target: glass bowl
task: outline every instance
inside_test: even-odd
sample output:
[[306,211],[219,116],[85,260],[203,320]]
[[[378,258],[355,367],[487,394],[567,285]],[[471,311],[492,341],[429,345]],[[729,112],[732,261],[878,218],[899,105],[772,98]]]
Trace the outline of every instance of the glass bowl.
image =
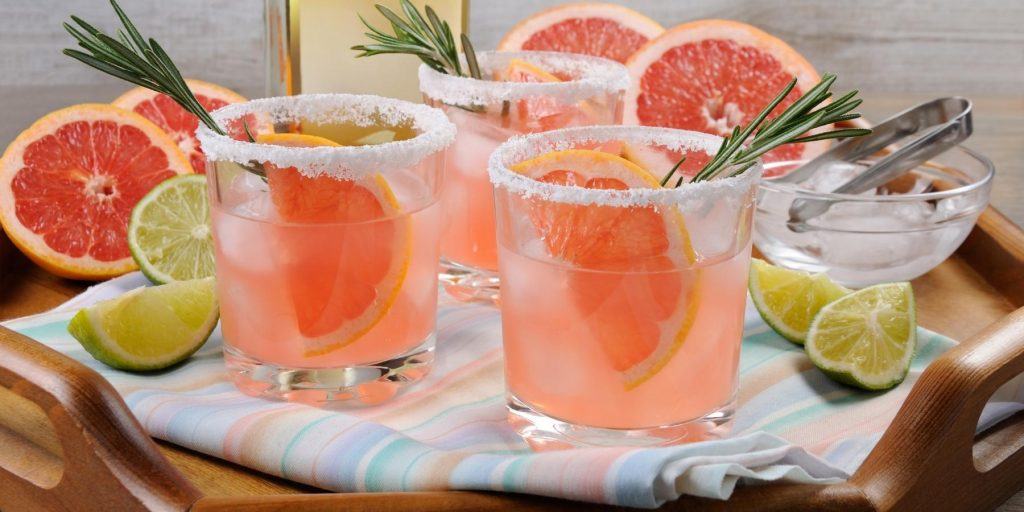
[[[771,262],[785,267],[815,272],[823,272],[844,285],[857,288],[885,282],[911,280],[931,270],[952,254],[968,235],[980,214],[988,204],[994,171],[991,161],[974,151],[957,146],[884,186],[861,194],[833,194],[819,190],[833,190],[878,159],[873,157],[854,164],[842,163],[821,171],[801,184],[782,183],[771,179],[763,180],[758,191],[754,242],[758,250]],[[827,201],[831,205],[825,213],[801,222],[791,222],[789,210],[795,200]],[[765,175],[771,175],[771,171],[792,169],[805,162],[765,163]]]

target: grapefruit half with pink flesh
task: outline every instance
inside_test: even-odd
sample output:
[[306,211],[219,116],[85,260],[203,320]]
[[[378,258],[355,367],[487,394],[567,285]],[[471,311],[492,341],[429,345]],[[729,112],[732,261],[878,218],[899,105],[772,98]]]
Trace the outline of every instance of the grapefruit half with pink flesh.
[[551,8],[533,15],[514,26],[504,37],[498,45],[498,51],[552,51],[584,54],[606,58],[623,63],[640,47],[663,32],[664,28],[653,20],[629,8],[609,3],[576,3]]
[[[197,117],[183,108],[168,96],[142,87],[137,87],[123,94],[111,103],[115,106],[138,113],[163,129],[174,139],[188,158],[196,173],[205,173],[206,160],[195,134],[200,121]],[[187,79],[186,84],[206,111],[211,112],[229,104],[247,101],[247,99],[231,90],[215,84],[193,79]],[[225,128],[234,139],[247,140],[242,120],[232,120]],[[253,116],[247,116],[245,120],[253,134],[273,131],[266,122],[260,122]]]
[[10,144],[0,161],[0,224],[14,244],[31,259],[46,270],[63,277],[100,280],[123,274],[136,268],[129,250],[126,234],[132,208],[152,187],[173,176],[193,172],[188,161],[175,142],[156,125],[137,114],[110,105],[82,104],[55,111],[43,117],[22,133]]
[[[798,79],[796,87],[772,113],[778,115],[821,79],[813,66],[785,42],[751,25],[727,20],[701,20],[680,25],[667,31],[638,50],[626,63],[632,78],[632,84],[625,97],[624,123],[685,129],[727,136],[736,127],[750,122],[794,76]],[[828,140],[803,144],[785,145],[766,154],[764,160],[768,162],[812,158],[828,148]],[[682,169],[691,175],[698,169],[697,162],[687,162]],[[647,169],[657,175],[665,173],[667,169]],[[666,159],[674,162],[675,154]]]

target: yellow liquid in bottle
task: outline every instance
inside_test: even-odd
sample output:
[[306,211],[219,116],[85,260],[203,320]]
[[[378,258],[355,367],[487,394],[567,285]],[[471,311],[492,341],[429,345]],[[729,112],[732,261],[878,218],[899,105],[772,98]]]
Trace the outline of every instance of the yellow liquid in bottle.
[[[363,34],[368,31],[360,20],[360,16],[373,26],[390,33],[390,23],[375,9],[374,4],[381,4],[404,17],[398,0],[271,0],[267,2],[270,50],[269,95],[336,92],[370,94],[420,102],[421,96],[418,88],[417,69],[421,61],[412,55],[380,55],[357,59],[352,46],[374,43]],[[468,2],[464,0],[412,0],[421,11],[427,2],[450,26],[457,44],[468,14]]]

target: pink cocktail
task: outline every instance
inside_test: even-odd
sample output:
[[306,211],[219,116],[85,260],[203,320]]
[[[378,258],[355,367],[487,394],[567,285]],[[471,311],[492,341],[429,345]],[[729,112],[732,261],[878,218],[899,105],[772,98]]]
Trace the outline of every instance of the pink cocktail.
[[490,177],[495,189],[501,284],[502,324],[510,421],[537,448],[583,445],[655,445],[694,441],[720,434],[727,428],[733,414],[751,242],[752,204],[761,172],[759,164],[734,177],[667,188],[658,182],[669,169],[645,169],[611,152],[590,149],[620,146],[634,152],[687,154],[695,158],[713,154],[722,140],[715,136],[672,129],[631,127],[590,127],[559,130],[510,141],[499,148],[490,160]]
[[446,166],[446,181],[443,193],[446,227],[442,242],[442,279],[451,293],[463,299],[494,299],[498,287],[498,258],[495,240],[493,195],[486,171],[488,157],[497,146],[514,135],[544,131],[563,127],[620,123],[622,114],[621,96],[630,81],[625,66],[608,60],[580,55],[545,52],[486,52],[479,55],[484,80],[446,75],[422,65],[420,69],[420,87],[427,103],[443,109],[458,128],[456,140],[450,148]]
[[[222,126],[248,115],[278,127],[278,133],[260,132],[253,144],[203,130],[200,135],[207,157],[218,286],[226,364],[238,387],[249,394],[317,403],[351,401],[371,404],[392,396],[401,385],[417,380],[429,370],[434,344],[438,258],[442,219],[439,196],[443,149],[453,138],[454,128],[439,110],[396,100],[355,95],[314,95],[258,100],[227,107],[213,114]],[[380,141],[386,135],[395,141],[360,146],[361,141]]]

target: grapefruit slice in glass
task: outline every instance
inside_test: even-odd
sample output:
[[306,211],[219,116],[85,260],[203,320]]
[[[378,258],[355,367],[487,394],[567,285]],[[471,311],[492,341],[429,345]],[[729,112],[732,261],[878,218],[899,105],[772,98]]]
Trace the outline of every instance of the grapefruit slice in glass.
[[498,51],[553,51],[586,54],[624,62],[640,47],[664,31],[663,27],[653,20],[629,8],[609,3],[578,3],[551,8],[535,14],[515,25],[504,37],[498,45]]
[[[819,81],[819,75],[808,61],[783,41],[750,25],[726,20],[701,20],[679,25],[641,47],[626,63],[633,81],[625,96],[624,123],[685,129],[727,136],[736,127],[750,122],[794,76],[798,84],[775,110],[774,116],[780,113]],[[828,148],[828,140],[786,145],[765,154],[764,161],[810,159]],[[692,175],[696,162],[688,162],[682,169]],[[676,155],[670,155],[668,160],[677,161]],[[669,170],[657,171],[651,169],[656,175]]]
[[193,172],[188,161],[173,140],[156,125],[137,114],[110,105],[82,104],[55,111],[38,120],[11,143],[0,161],[0,223],[13,243],[37,264],[55,274],[69,278],[102,280],[134,270],[136,266],[130,254],[126,233],[132,207],[154,186],[173,176]]
[[[622,207],[560,203],[537,199],[530,209],[529,216],[548,253],[554,260],[586,270],[569,274],[574,306],[590,325],[596,345],[604,354],[609,365],[623,375],[623,384],[628,389],[635,388],[660,371],[680,349],[693,325],[699,304],[700,271],[681,272],[697,260],[681,214],[677,210],[648,207]],[[595,189],[659,188],[658,178],[631,162],[608,152],[575,149],[548,153],[510,167],[514,171],[542,182]]]
[[[307,176],[294,167],[281,168],[266,162],[268,184],[274,209],[284,222],[267,225],[281,249],[281,254],[267,256],[276,258],[278,270],[284,274],[300,333],[307,338],[306,356],[321,355],[344,347],[357,340],[379,323],[395,303],[406,276],[411,256],[412,236],[410,219],[402,215],[399,201],[383,176],[378,173],[361,180],[341,179],[327,175]],[[256,137],[260,143],[297,147],[340,146],[329,139],[307,134],[267,134]]]
[[[138,113],[162,128],[174,139],[188,158],[196,173],[205,173],[206,161],[195,134],[200,121],[197,117],[184,109],[168,96],[142,87],[138,87],[128,91],[113,101],[113,105]],[[228,89],[218,85],[193,79],[187,79],[186,83],[205,110],[209,112],[233,103],[244,102],[246,98]],[[271,127],[265,122],[261,123],[253,116],[247,116],[246,120],[252,133],[271,132]],[[247,140],[242,122],[235,120],[226,127],[230,135],[239,140]]]
[[[579,114],[579,108],[563,106],[555,98],[545,97],[532,97],[516,101],[516,112],[520,127],[520,131],[528,131],[526,125],[531,122],[536,123],[541,131],[556,129],[570,124],[572,115]],[[562,82],[560,78],[545,70],[529,62],[519,59],[511,59],[506,69],[500,74],[499,79],[512,82],[539,83],[545,83]]]
[[[593,124],[592,120],[598,117],[589,99],[568,105],[550,97],[531,97],[516,101],[516,117],[520,131],[524,132],[552,130],[572,125],[580,125]],[[532,63],[518,58],[510,59],[506,68],[496,75],[496,79],[513,82],[536,83],[556,83],[564,80]],[[534,129],[530,130],[532,124]]]

